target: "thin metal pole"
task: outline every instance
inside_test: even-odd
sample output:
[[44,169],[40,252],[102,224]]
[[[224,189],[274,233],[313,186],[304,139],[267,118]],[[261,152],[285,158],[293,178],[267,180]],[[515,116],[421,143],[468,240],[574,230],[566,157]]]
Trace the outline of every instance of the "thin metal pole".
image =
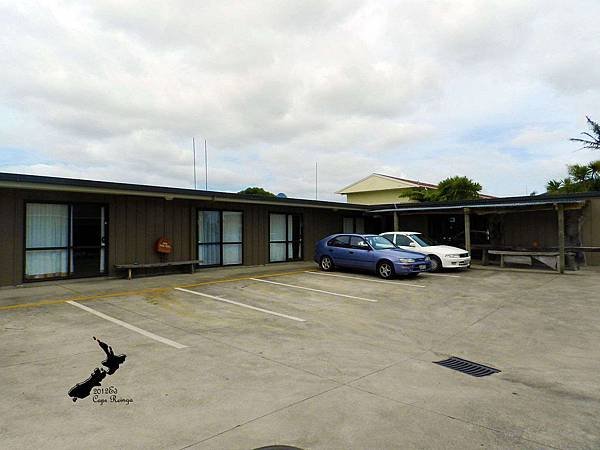
[[207,176],[208,172],[207,165],[207,143],[206,138],[204,143],[205,169],[205,190],[208,190]]
[[195,142],[195,138],[193,138],[193,162],[194,180],[194,189],[197,189],[196,172],[196,153]]
[[315,198],[317,201],[318,197],[318,161],[316,161],[315,164]]

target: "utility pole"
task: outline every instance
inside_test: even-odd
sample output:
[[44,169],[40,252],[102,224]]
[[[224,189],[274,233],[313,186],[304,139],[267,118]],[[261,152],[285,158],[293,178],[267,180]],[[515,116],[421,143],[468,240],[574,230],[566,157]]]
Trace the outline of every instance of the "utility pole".
[[193,136],[193,162],[194,180],[194,187],[195,191],[197,189],[196,170],[196,152],[195,143],[195,139]]
[[316,161],[315,164],[315,200],[319,199],[318,198],[318,161]]

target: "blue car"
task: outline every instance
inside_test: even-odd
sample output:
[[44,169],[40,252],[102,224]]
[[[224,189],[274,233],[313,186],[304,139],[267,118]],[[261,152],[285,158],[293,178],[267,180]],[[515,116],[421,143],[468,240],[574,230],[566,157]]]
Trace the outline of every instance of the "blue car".
[[323,271],[331,271],[336,267],[358,269],[374,271],[382,278],[389,279],[397,275],[415,276],[422,272],[428,271],[431,267],[430,257],[420,253],[408,251],[399,248],[389,240],[381,236],[375,235],[349,234],[335,234],[318,241],[316,245],[314,259]]

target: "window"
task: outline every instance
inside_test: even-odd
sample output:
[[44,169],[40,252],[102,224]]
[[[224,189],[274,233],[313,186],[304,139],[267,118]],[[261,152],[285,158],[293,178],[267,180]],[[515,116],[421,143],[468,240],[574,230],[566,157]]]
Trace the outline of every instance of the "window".
[[106,206],[94,204],[61,204],[27,203],[26,208],[25,253],[25,279],[29,280],[99,275],[106,272]]
[[412,242],[412,240],[406,236],[404,235],[396,235],[396,244],[399,246],[410,246]]
[[350,241],[350,247],[354,249],[358,249],[365,250],[369,249],[369,245],[367,244],[363,238],[356,236],[351,236]]
[[387,233],[389,234],[384,234],[381,236],[389,240],[393,243],[395,243],[395,235],[391,233]]
[[271,213],[269,219],[269,258],[270,262],[278,262],[302,259],[302,237],[303,229],[301,216],[297,214],[285,214]]
[[373,248],[376,250],[380,250],[396,248],[395,245],[388,240],[381,236],[370,236],[366,238],[366,239],[371,246]]
[[343,233],[350,233],[365,234],[365,219],[362,217],[343,217]]
[[233,265],[242,264],[243,223],[242,212],[228,211],[200,210],[198,213],[198,259],[202,262],[198,263],[203,266],[228,265]]
[[349,247],[350,245],[350,236],[337,236],[329,241],[328,244],[329,246],[340,247]]

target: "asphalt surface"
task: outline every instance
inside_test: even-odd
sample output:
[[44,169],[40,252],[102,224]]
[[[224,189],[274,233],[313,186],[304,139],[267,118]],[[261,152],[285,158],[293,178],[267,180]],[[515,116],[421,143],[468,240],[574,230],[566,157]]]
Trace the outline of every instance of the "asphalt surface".
[[[122,280],[80,280],[0,290],[0,448],[155,448],[250,449],[277,444],[309,449],[484,448],[600,448],[600,271],[595,267],[568,274],[480,269],[385,282],[365,273],[339,272],[323,274],[312,264],[278,264],[269,266],[203,270],[193,274]],[[100,367],[107,356],[94,337],[111,346],[115,355],[127,355],[117,369],[90,389],[90,395],[73,401],[67,392]],[[502,372],[479,379],[432,363],[452,355],[497,368]]]

